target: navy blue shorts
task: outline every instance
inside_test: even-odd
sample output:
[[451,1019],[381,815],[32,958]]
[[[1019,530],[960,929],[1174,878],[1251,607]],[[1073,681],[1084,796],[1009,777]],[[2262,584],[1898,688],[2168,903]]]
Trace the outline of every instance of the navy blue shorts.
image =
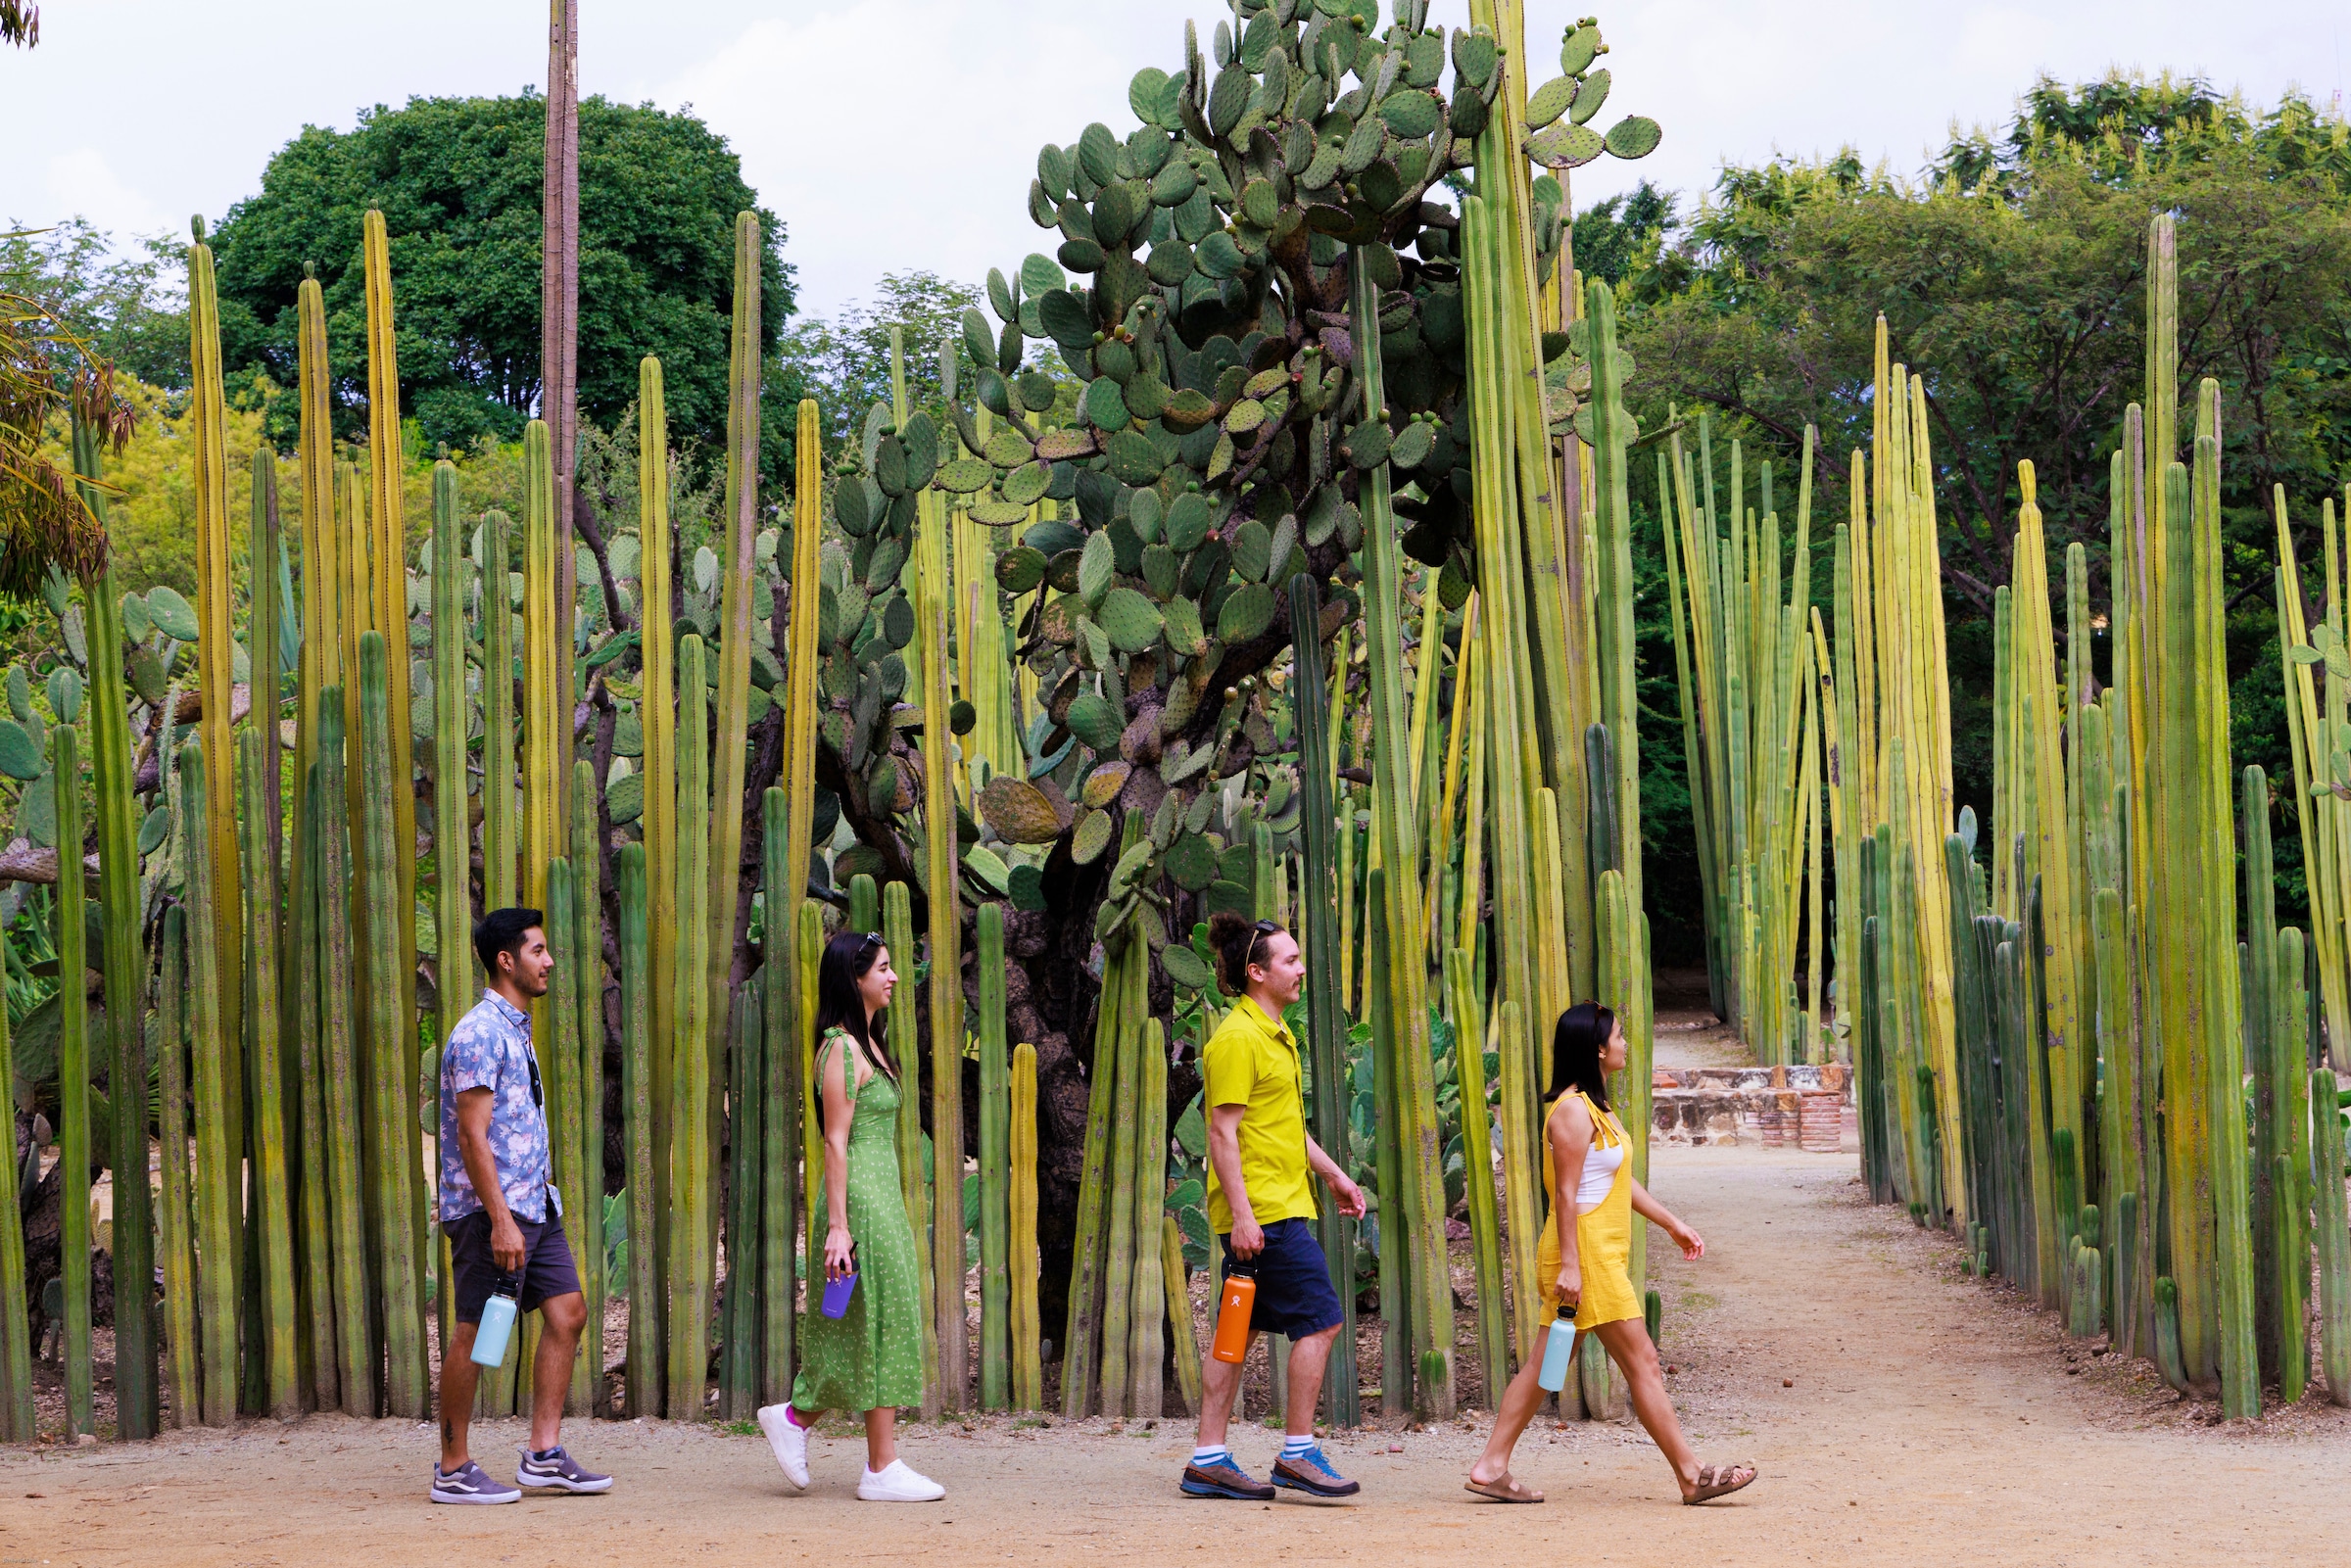
[[1311,1221],[1293,1216],[1263,1226],[1264,1246],[1254,1259],[1234,1259],[1229,1232],[1219,1235],[1223,1253],[1223,1276],[1252,1272],[1257,1283],[1251,1317],[1252,1331],[1283,1334],[1294,1342],[1341,1325],[1345,1317],[1340,1301],[1331,1284],[1326,1258]]
[[[451,1250],[454,1317],[456,1322],[478,1325],[487,1300],[504,1275],[493,1257],[490,1245],[490,1218],[486,1211],[478,1210],[443,1225]],[[525,1261],[519,1276],[518,1310],[534,1311],[547,1301],[582,1290],[560,1216],[552,1212],[543,1223],[514,1219],[525,1246]]]

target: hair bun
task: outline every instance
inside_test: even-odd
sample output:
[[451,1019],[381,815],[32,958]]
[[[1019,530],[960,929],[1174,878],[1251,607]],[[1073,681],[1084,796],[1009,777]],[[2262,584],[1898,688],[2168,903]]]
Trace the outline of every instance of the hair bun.
[[1221,910],[1211,916],[1208,923],[1208,935],[1220,987],[1226,995],[1238,996],[1246,987],[1248,954],[1255,932],[1255,922],[1229,910]]

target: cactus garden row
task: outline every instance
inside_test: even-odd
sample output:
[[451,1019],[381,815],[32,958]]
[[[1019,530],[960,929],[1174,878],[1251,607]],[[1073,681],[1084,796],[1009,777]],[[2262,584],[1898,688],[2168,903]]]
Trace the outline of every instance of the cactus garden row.
[[[1597,994],[1626,1019],[1625,1120],[1644,1164],[1651,1022],[1634,693],[1631,442],[1610,288],[1578,278],[1567,242],[1569,170],[1656,146],[1653,120],[1597,121],[1610,88],[1597,24],[1579,21],[1535,72],[1516,7],[1477,0],[1468,29],[1432,27],[1422,1],[1238,0],[1232,20],[1131,81],[1128,131],[1096,123],[1039,154],[1028,206],[1047,248],[990,275],[928,407],[897,383],[829,469],[805,403],[789,495],[760,494],[759,222],[739,218],[725,492],[716,539],[689,552],[675,526],[661,362],[640,367],[636,530],[574,537],[565,437],[534,421],[522,515],[478,508],[444,462],[420,547],[404,506],[397,288],[380,214],[365,222],[367,450],[335,446],[319,288],[302,285],[299,448],[255,457],[250,517],[229,516],[216,284],[201,223],[189,252],[198,594],[120,593],[104,561],[48,580],[58,638],[41,682],[11,671],[0,762],[55,857],[53,914],[61,985],[52,1065],[28,1085],[62,1149],[55,1173],[0,1160],[0,1432],[31,1439],[34,1320],[61,1322],[71,1429],[92,1431],[93,1259],[112,1268],[117,1436],[312,1409],[423,1418],[449,1278],[427,1193],[438,1042],[478,994],[470,922],[509,903],[544,909],[557,982],[535,1014],[558,1184],[605,1244],[580,1249],[592,1323],[626,1299],[626,1360],[610,1379],[592,1332],[572,1385],[577,1410],[691,1419],[784,1398],[810,1252],[814,964],[834,928],[882,930],[910,983],[888,1021],[909,1086],[898,1131],[908,1214],[925,1246],[927,1406],[1154,1415],[1199,1397],[1188,1273],[1205,1264],[1195,1053],[1222,1010],[1200,932],[1221,908],[1281,916],[1302,931],[1314,983],[1299,1011],[1317,1133],[1377,1195],[1368,1221],[1321,1220],[1349,1308],[1375,1290],[1387,1357],[1376,1392],[1336,1366],[1329,1413],[1451,1415],[1460,1401],[1447,1217],[1468,1215],[1481,1386],[1495,1391],[1534,1343],[1546,1041],[1561,1008]],[[28,1288],[21,1199],[35,1178],[64,1184],[56,1307]],[[161,1185],[118,1180],[106,1249],[87,1230],[93,1175],[145,1169],[156,1143]],[[81,501],[105,524],[107,447],[75,428]],[[516,1409],[515,1358],[481,1386],[485,1413]],[[1774,715],[1813,700],[1792,676]],[[1597,1359],[1582,1402],[1607,1406]]]
[[[1849,1061],[1856,1070],[1863,1171],[1874,1199],[1960,1236],[1971,1272],[2007,1281],[2060,1314],[2072,1333],[2152,1361],[2175,1389],[2217,1398],[2231,1418],[2302,1400],[2315,1362],[2332,1400],[2351,1404],[2351,1250],[2336,1075],[2351,1018],[2344,933],[2351,665],[2342,637],[2343,567],[2332,499],[2324,502],[2320,580],[2297,563],[2283,487],[2276,497],[2278,656],[2291,736],[2291,803],[2310,873],[2312,930],[2279,927],[2271,832],[2272,783],[2258,766],[2231,770],[2220,570],[2221,395],[2209,378],[2183,413],[2178,383],[2178,249],[2173,216],[2157,216],[2147,235],[2145,384],[2112,454],[2105,618],[2093,618],[2088,553],[2078,542],[2051,560],[2030,461],[2022,463],[2009,578],[1994,599],[1991,823],[1953,805],[1950,696],[1927,396],[1922,376],[1890,359],[1880,316],[1872,450],[1851,453],[1851,516],[1834,530],[1833,626],[1809,605],[1810,434],[1797,506],[1794,577],[1782,598],[1782,530],[1766,466],[1756,514],[1733,443],[1724,497],[1705,419],[1693,451],[1659,457],[1683,723],[1706,887],[1707,946],[1718,1007],[1764,1062]],[[1824,827],[1836,894],[1824,916]]]

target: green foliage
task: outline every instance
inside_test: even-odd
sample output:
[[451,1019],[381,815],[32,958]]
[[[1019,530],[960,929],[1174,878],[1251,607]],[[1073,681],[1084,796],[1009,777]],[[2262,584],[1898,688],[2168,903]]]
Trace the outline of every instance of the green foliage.
[[1915,184],[1862,166],[1854,155],[1725,169],[1710,199],[1661,255],[1627,280],[1628,343],[1641,368],[1630,389],[1643,413],[1704,401],[1742,419],[1751,450],[1792,455],[1807,421],[1821,429],[1815,506],[1842,513],[1846,452],[1868,442],[1874,317],[1886,313],[1895,356],[1928,374],[1951,587],[1983,615],[2005,573],[2018,458],[2034,459],[2052,550],[2083,540],[2102,591],[2109,463],[2126,403],[2140,383],[2146,213],[2178,213],[2181,254],[2181,385],[2218,376],[2227,411],[2223,471],[2230,541],[2229,587],[2269,593],[2268,498],[2275,483],[2298,498],[2331,490],[2351,456],[2351,392],[2341,301],[2351,292],[2351,143],[2296,95],[2258,117],[2196,88],[2117,76],[2076,90],[2041,81],[2001,139],[1962,138]]
[[[366,388],[360,230],[367,207],[385,211],[397,292],[403,408],[420,421],[425,442],[467,448],[483,435],[517,439],[539,394],[542,99],[530,92],[510,98],[420,98],[364,112],[352,132],[310,126],[269,160],[257,194],[234,206],[214,234],[220,274],[223,365],[232,396],[264,377],[282,390],[295,384],[296,292],[310,262],[324,290],[339,434],[363,428]],[[735,213],[758,207],[727,143],[693,117],[590,98],[579,103],[581,177],[579,403],[582,417],[610,428],[636,400],[639,356],[653,352],[664,360],[670,428],[715,452],[724,444]],[[771,349],[792,308],[792,271],[781,259],[785,225],[759,210],[767,246],[762,267],[760,344]],[[790,405],[770,403],[760,467],[771,485],[789,476]],[[290,447],[296,414],[290,394],[264,394],[272,440]]]

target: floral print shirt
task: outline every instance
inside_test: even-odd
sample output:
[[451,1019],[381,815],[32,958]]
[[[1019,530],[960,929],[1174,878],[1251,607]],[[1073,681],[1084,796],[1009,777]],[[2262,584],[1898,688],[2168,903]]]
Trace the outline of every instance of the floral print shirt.
[[481,999],[456,1024],[442,1054],[440,1080],[441,1138],[440,1217],[445,1224],[484,1209],[463,1164],[458,1137],[457,1099],[464,1091],[488,1087],[494,1096],[487,1138],[503,1198],[517,1221],[541,1222],[561,1212],[560,1198],[551,1179],[552,1160],[547,1121],[534,1089],[535,1066],[529,1015],[487,988]]

